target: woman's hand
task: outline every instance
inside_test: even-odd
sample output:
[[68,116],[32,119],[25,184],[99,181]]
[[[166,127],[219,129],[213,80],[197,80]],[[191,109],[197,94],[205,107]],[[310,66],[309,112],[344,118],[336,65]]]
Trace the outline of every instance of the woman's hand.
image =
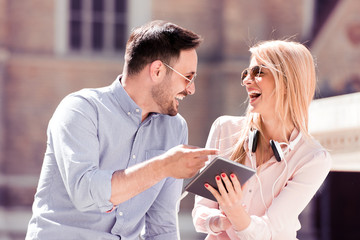
[[230,178],[224,173],[222,173],[221,176],[217,176],[215,177],[218,189],[218,191],[210,185],[206,183],[205,186],[213,195],[216,199],[219,204],[220,208],[225,214],[232,224],[235,229],[239,231],[245,229],[250,223],[250,216],[246,212],[242,203],[242,198],[243,194],[240,182],[239,181],[235,174],[230,174]]

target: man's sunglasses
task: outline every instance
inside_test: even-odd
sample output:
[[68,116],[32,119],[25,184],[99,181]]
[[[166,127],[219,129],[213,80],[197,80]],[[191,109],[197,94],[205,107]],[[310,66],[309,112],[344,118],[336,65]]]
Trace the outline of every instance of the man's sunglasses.
[[164,65],[176,73],[182,77],[186,80],[188,81],[188,85],[187,83],[186,89],[190,87],[194,82],[197,75],[198,74],[194,73],[193,77],[190,79],[179,72],[164,62],[162,62]]

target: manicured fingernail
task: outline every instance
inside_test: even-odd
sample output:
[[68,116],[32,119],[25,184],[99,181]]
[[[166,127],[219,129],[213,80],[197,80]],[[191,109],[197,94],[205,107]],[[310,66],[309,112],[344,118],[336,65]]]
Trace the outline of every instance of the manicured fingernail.
[[220,176],[216,176],[216,180],[219,181],[220,180]]
[[229,175],[232,177],[230,178],[235,178],[235,175],[233,174]]
[[209,184],[205,183],[204,185],[207,189],[209,186]]
[[223,173],[221,174],[222,178],[225,178],[227,176],[225,175],[227,174]]

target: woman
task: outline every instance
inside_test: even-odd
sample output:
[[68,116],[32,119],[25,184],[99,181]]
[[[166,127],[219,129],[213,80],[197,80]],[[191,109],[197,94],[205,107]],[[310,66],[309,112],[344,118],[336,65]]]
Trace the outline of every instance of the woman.
[[197,196],[192,214],[195,227],[197,231],[207,233],[206,240],[217,239],[270,239],[274,240],[281,239],[287,240],[296,239],[296,233],[300,228],[299,215],[309,202],[321,185],[329,172],[331,163],[331,158],[328,152],[308,134],[308,108],[314,96],[316,81],[315,68],[313,58],[306,47],[296,42],[275,40],[260,43],[250,48],[251,59],[249,68],[244,70],[241,77],[242,83],[248,92],[249,102],[247,113],[245,117],[224,116],[220,117],[213,123],[207,142],[207,147],[218,148],[222,156],[256,169],[257,173],[242,186],[234,174],[216,176],[217,190],[208,184],[204,186],[215,196],[216,202]]

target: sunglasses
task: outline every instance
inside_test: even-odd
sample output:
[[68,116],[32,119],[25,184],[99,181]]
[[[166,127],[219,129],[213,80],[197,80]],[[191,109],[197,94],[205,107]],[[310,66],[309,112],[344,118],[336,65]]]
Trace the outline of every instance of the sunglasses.
[[198,74],[194,73],[193,77],[190,79],[179,72],[164,62],[162,62],[164,65],[176,73],[182,77],[186,80],[188,81],[188,83],[186,87],[186,89],[190,87],[193,83],[194,82],[197,75]]
[[241,74],[241,85],[244,86],[244,81],[249,74],[250,74],[250,79],[254,79],[255,77],[259,77],[263,75],[264,73],[263,71],[262,73],[262,68],[266,67],[262,65],[257,65],[250,68],[246,68]]

